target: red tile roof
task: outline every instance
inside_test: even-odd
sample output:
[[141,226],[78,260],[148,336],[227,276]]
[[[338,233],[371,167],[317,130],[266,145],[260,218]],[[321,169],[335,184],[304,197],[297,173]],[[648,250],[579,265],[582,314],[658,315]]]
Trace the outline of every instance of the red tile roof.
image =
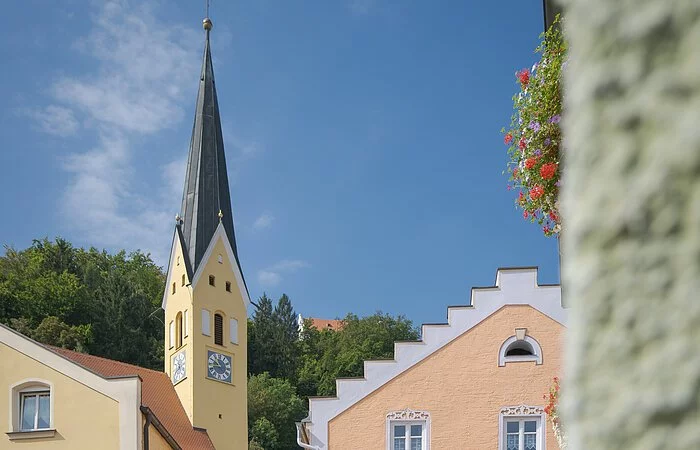
[[142,381],[142,394],[141,400],[142,406],[148,407],[179,445],[183,449],[202,450],[215,448],[205,431],[194,429],[183,407],[169,378],[165,373],[136,366],[121,362],[50,346],[45,346],[50,350],[66,358],[103,377],[129,376],[138,375]]
[[320,331],[321,330],[328,329],[336,331],[342,329],[345,323],[342,320],[332,319],[308,318],[312,323],[313,326]]

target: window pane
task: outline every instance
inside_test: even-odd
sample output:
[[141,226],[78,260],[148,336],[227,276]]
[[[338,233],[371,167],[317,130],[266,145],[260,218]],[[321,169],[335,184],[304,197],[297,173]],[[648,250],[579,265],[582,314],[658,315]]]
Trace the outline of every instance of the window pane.
[[525,433],[534,432],[536,432],[537,424],[537,422],[535,421],[525,421],[524,425],[524,429]]
[[414,437],[418,436],[422,436],[422,425],[411,425],[410,430],[411,436]]
[[394,436],[397,437],[404,437],[405,435],[405,426],[403,425],[398,425],[394,426]]
[[512,435],[507,435],[506,442],[506,450],[519,450],[519,437],[516,433]]
[[24,395],[22,398],[23,405],[22,406],[22,415],[21,430],[29,430],[34,429],[34,424],[36,412],[36,395]]
[[422,438],[418,437],[419,438],[414,437],[412,438],[411,439],[411,445],[410,450],[422,450]]
[[38,427],[39,428],[49,428],[50,424],[50,398],[48,394],[44,394],[40,396],[39,401]]
[[519,430],[519,422],[515,421],[516,422],[507,422],[507,433],[517,433]]
[[536,434],[527,434],[524,436],[525,444],[525,450],[536,450]]
[[395,438],[394,441],[394,450],[406,450],[405,443],[405,439],[403,438]]

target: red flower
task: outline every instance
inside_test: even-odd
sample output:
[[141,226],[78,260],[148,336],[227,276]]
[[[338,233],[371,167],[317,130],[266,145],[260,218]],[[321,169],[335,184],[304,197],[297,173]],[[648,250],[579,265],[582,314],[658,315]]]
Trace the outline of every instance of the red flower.
[[519,149],[524,150],[526,146],[526,143],[525,138],[521,138],[518,144]]
[[538,185],[535,185],[530,191],[529,195],[532,200],[536,200],[544,194],[544,191],[542,187]]
[[528,158],[525,162],[525,166],[527,169],[531,169],[536,165],[537,161],[537,159],[535,158]]
[[524,211],[523,214],[523,216],[526,220],[528,217],[528,211]]
[[514,168],[512,174],[513,178],[517,178],[518,173],[518,169],[516,168]]
[[507,145],[511,144],[512,140],[513,142],[513,137],[511,133],[510,132],[506,134],[504,138],[504,143]]
[[[552,221],[557,222],[559,220],[558,216],[554,211],[550,211],[549,213],[549,217]],[[556,379],[555,381],[557,381]]]
[[557,168],[557,164],[555,163],[547,163],[549,164],[544,164],[540,169],[540,175],[541,175],[543,179],[547,180],[552,178],[556,172]]
[[522,191],[519,193],[518,200],[519,203],[523,203],[525,200],[525,198],[523,193]]
[[524,86],[527,86],[529,82],[529,78],[530,74],[528,69],[526,68],[518,72],[516,72],[516,76],[521,84]]

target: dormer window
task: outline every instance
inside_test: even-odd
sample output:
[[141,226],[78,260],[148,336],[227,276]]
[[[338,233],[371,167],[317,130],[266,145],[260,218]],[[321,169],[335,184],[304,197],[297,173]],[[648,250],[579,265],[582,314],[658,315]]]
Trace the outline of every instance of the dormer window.
[[537,365],[542,364],[542,351],[538,342],[532,337],[527,334],[527,328],[516,328],[514,336],[509,337],[501,346],[499,353],[499,366],[504,366],[508,363],[513,362],[521,362],[534,361]]

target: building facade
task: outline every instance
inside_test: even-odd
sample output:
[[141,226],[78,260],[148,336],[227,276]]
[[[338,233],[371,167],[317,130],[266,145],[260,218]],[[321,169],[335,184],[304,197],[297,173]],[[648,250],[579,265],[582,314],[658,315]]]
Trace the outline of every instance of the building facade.
[[440,450],[444,449],[553,450],[559,448],[546,418],[543,398],[562,369],[562,342],[567,321],[567,311],[561,306],[560,286],[538,286],[536,268],[499,269],[494,287],[473,288],[470,306],[449,307],[447,323],[422,325],[422,341],[396,343],[394,360],[365,361],[364,377],[336,380],[337,397],[310,399],[308,419],[297,425],[299,446],[309,449],[347,450],[360,448],[370,450]]
[[204,19],[205,46],[181,209],[176,221],[162,306],[165,312],[165,368],[160,372],[106,359],[42,345],[0,325],[0,353],[4,357],[0,375],[0,405],[0,423],[7,423],[8,430],[0,441],[0,450],[15,448],[42,449],[220,449],[245,450],[248,446],[247,417],[247,317],[250,300],[242,273],[236,245],[223,141],[210,46],[211,20]]

